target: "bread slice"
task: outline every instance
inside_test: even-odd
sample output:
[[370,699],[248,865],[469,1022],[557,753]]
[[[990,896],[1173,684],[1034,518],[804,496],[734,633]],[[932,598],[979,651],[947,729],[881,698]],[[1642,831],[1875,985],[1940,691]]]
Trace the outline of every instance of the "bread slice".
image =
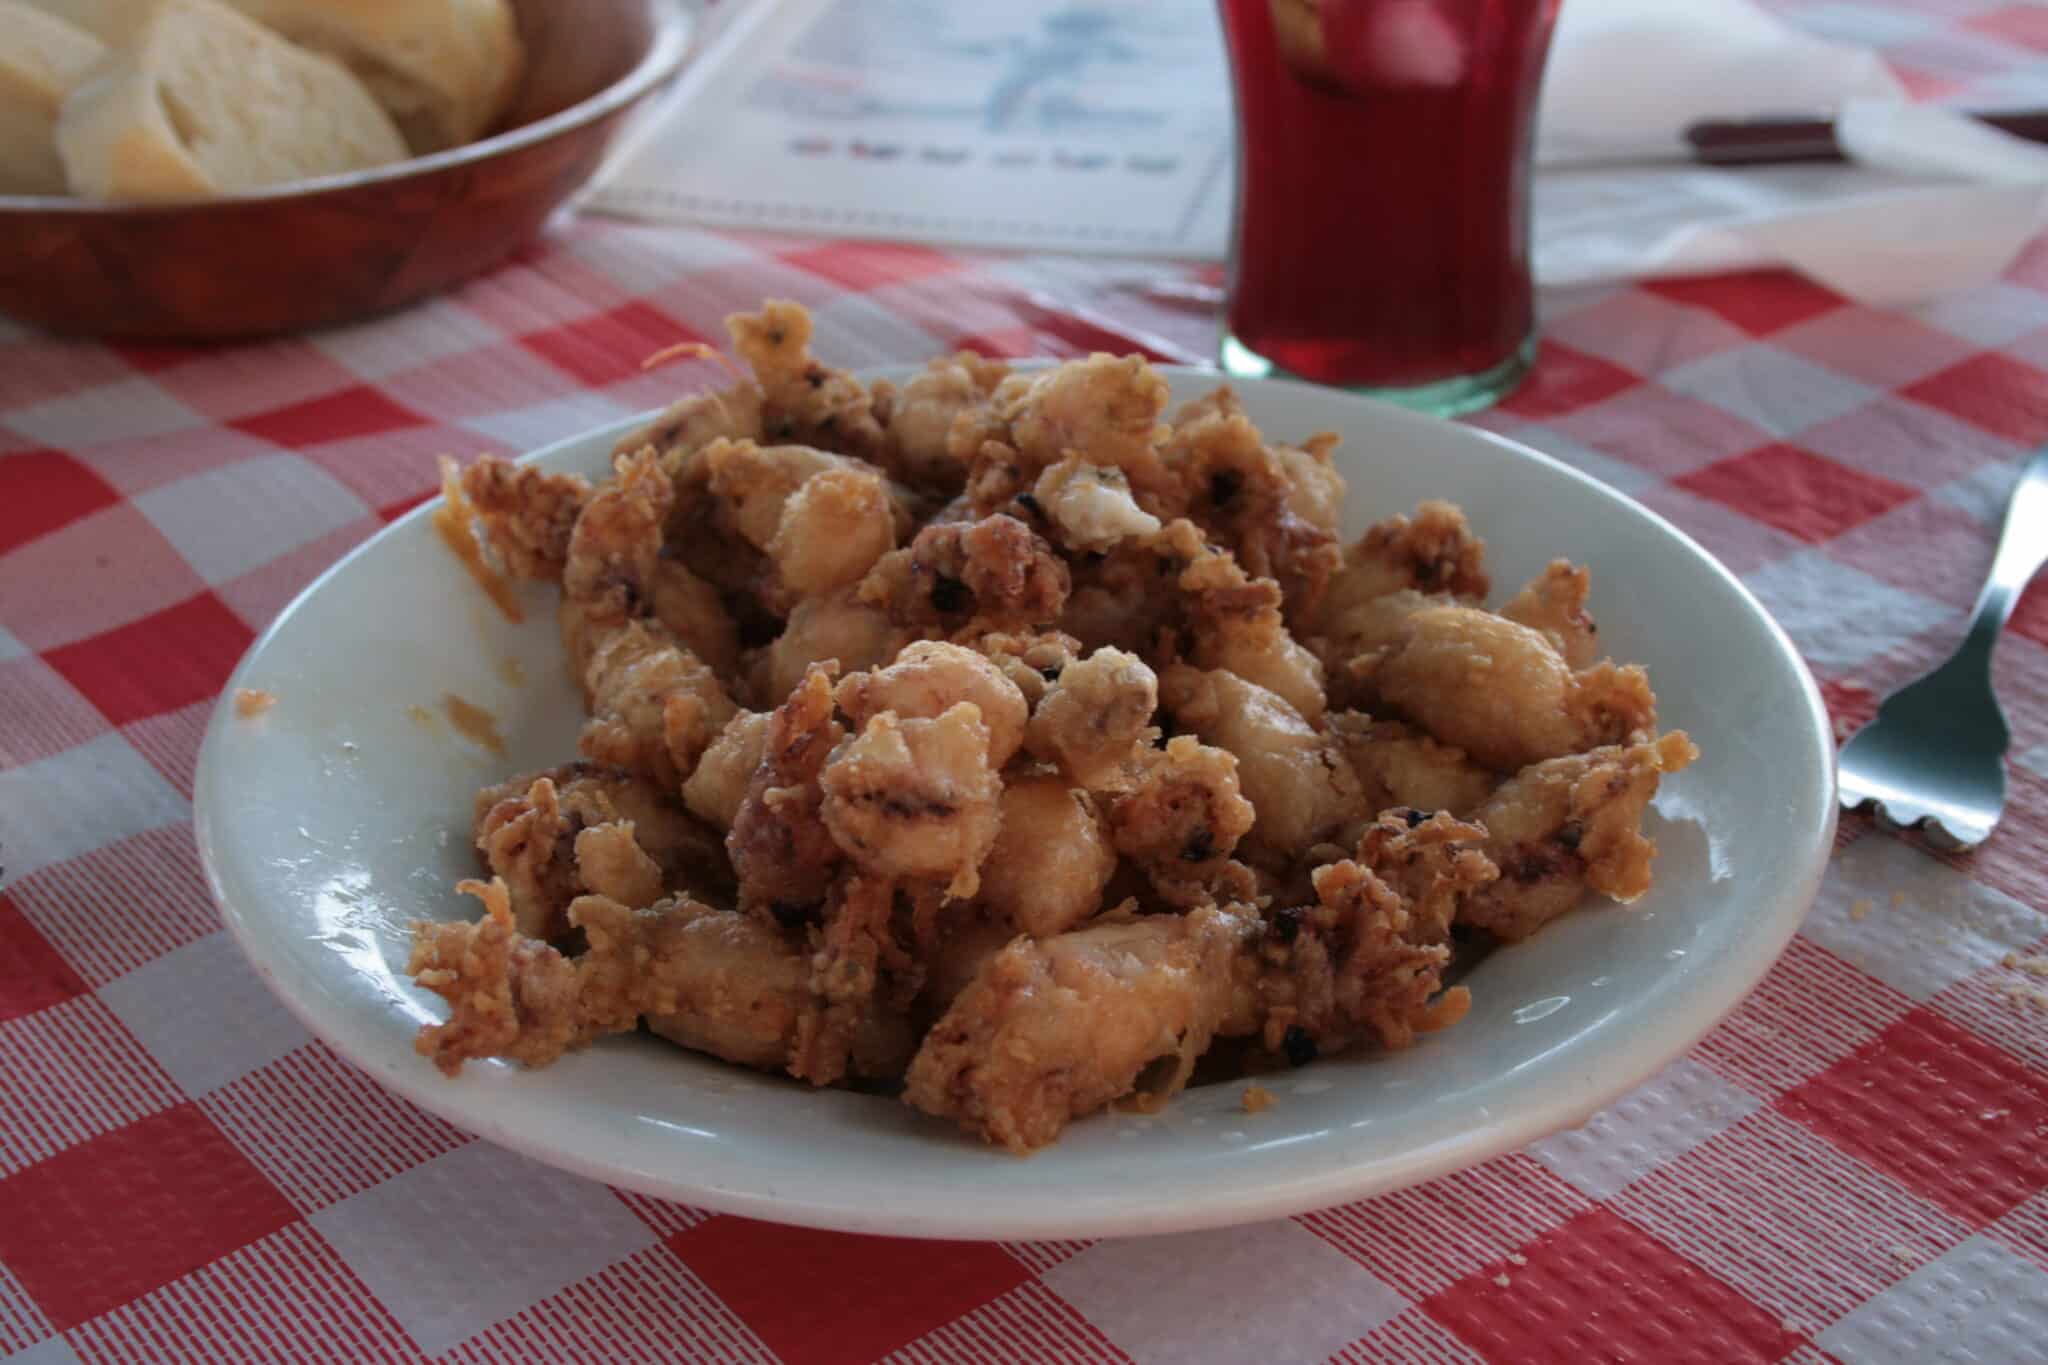
[[59,110],[68,92],[106,55],[105,45],[85,30],[14,0],[0,0],[0,121],[0,193],[39,195],[64,194],[67,184],[53,138]]
[[394,118],[416,155],[470,142],[484,134],[508,105],[523,69],[523,50],[508,0],[231,0],[239,9],[301,45],[331,55],[350,67]]
[[330,59],[301,49],[216,0],[162,0],[134,39],[66,97],[57,126],[57,146],[73,190],[94,197],[149,200],[213,195],[373,167],[405,158],[407,149],[395,125],[350,72]]
[[18,4],[37,10],[83,29],[111,47],[123,46],[140,27],[154,5],[154,0],[14,0]]

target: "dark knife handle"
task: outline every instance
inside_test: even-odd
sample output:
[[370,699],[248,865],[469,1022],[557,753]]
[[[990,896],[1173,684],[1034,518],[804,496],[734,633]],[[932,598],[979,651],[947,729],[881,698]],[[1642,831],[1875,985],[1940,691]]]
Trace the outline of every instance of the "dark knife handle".
[[[1684,135],[1695,160],[1707,165],[1734,166],[1840,161],[1844,155],[1836,139],[1832,118],[1761,118],[1740,120],[1707,120],[1689,126]],[[1973,112],[1970,117],[2028,141],[2048,142],[2048,109],[1999,112]]]

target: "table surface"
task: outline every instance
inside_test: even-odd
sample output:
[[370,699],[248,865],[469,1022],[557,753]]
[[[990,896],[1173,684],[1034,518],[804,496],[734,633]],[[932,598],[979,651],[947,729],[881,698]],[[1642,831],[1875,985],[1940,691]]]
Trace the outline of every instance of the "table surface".
[[[314,574],[430,493],[437,453],[519,452],[665,400],[674,382],[639,360],[773,294],[813,308],[822,355],[843,364],[913,360],[964,344],[1015,356],[1143,347],[1172,360],[1209,353],[1214,273],[1128,261],[960,257],[926,249],[747,237],[581,220],[460,294],[386,321],[312,337],[206,352],[64,343],[0,325],[0,1310],[0,1358],[31,1360],[1303,1360],[2019,1361],[2048,1355],[2048,590],[2024,598],[1996,657],[2014,736],[2007,821],[1974,858],[1938,857],[1849,820],[1817,906],[1768,980],[1692,1053],[1581,1128],[1411,1191],[1268,1225],[1147,1241],[1013,1245],[911,1243],[779,1228],[622,1193],[541,1169],[413,1109],[342,1063],[271,1000],[222,930],[197,866],[189,817],[194,757],[213,697],[253,636]],[[2048,440],[2048,240],[1988,288],[1905,311],[1869,311],[1776,272],[1547,295],[1537,374],[1484,424],[1562,457],[1672,518],[1740,573],[1803,649],[1844,732],[1951,645],[1984,570],[2015,466]],[[2048,9],[1969,0],[1775,6],[1823,31],[1881,45],[1917,95],[2001,103],[2048,90]]]

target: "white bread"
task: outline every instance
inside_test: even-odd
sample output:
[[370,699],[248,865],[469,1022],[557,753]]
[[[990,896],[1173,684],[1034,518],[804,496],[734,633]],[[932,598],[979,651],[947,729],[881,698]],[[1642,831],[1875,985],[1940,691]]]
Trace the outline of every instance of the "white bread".
[[109,46],[118,47],[125,44],[139,28],[153,6],[155,0],[16,0],[21,4],[65,21],[87,31]]
[[213,195],[361,169],[403,159],[407,150],[395,125],[352,74],[331,59],[304,51],[216,0],[162,0],[135,37],[65,98],[57,127],[58,150],[73,191],[93,197],[150,200]]
[[42,195],[64,194],[67,183],[54,141],[58,112],[68,92],[106,55],[105,45],[85,30],[13,0],[0,0],[0,189],[0,193]]
[[523,67],[523,51],[508,0],[229,0],[241,10],[301,45],[337,58],[353,70],[396,121],[415,154],[424,154],[475,140],[499,117],[511,99]]

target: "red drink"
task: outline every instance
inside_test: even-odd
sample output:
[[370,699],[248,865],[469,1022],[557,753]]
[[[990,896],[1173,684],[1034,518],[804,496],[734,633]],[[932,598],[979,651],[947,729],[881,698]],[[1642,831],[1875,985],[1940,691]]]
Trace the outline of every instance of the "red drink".
[[1321,382],[1395,391],[1386,395],[1440,411],[1470,411],[1506,393],[1526,366],[1534,324],[1528,256],[1528,180],[1534,104],[1558,0],[1221,0],[1239,111],[1239,174],[1224,366],[1236,374],[1285,372]]

